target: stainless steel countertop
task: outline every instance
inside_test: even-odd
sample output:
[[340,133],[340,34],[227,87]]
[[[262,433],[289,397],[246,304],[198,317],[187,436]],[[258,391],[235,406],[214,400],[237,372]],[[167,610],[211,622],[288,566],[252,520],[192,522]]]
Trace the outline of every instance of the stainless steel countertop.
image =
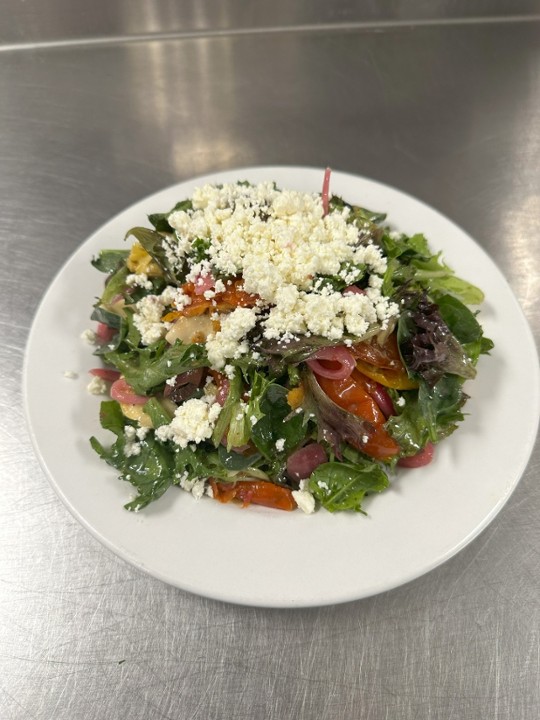
[[[20,380],[25,341],[39,299],[64,261],[96,227],[129,204],[169,184],[205,172],[243,165],[278,164],[329,166],[385,181],[425,200],[463,226],[499,264],[518,298],[538,340],[540,328],[540,24],[534,19],[503,22],[493,22],[311,29],[140,40],[9,50],[0,46],[0,183],[1,213],[0,474],[3,491],[0,506],[0,718],[7,719],[101,720],[105,718],[211,720],[313,718],[324,720],[495,719],[534,720],[540,708],[539,443],[514,495],[494,522],[460,554],[429,574],[394,591],[344,606],[285,611],[236,607],[189,595],[145,576],[103,549],[68,513],[46,481],[31,448],[23,419]],[[55,40],[59,32],[33,30],[24,12],[38,13],[38,3],[6,3],[20,24],[3,42]],[[163,32],[143,25],[114,32]],[[535,3],[521,4],[529,14]]]

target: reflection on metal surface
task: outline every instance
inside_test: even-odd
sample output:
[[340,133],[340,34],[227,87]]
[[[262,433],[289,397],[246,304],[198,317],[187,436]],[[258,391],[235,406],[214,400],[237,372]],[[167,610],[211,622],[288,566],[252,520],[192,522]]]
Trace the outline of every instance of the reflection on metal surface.
[[190,0],[179,2],[172,0],[97,0],[80,6],[75,13],[71,0],[48,0],[47,4],[39,0],[3,0],[0,30],[0,44],[34,43],[106,37],[117,38],[128,35],[143,35],[155,33],[191,33],[273,28],[287,29],[314,26],[326,27],[333,25],[414,22],[430,21],[441,22],[460,20],[531,17],[540,14],[540,0],[412,0],[395,0],[391,2],[343,0],[304,0],[249,3],[232,0],[213,2],[206,0]]

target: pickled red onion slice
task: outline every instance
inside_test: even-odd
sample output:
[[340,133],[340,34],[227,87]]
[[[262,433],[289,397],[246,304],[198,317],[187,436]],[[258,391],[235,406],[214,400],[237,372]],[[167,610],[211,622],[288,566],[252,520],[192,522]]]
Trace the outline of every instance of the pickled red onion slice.
[[147,403],[149,399],[149,397],[137,395],[132,388],[123,377],[121,377],[113,383],[110,390],[110,394],[111,398],[121,403],[136,405],[143,405]]
[[323,182],[322,195],[323,213],[323,217],[327,215],[329,210],[329,191],[330,183],[331,169],[327,167],[325,171]]
[[416,468],[429,464],[432,460],[434,455],[434,443],[428,442],[424,448],[415,455],[402,458],[397,463],[399,467]]
[[101,322],[97,322],[96,336],[102,343],[106,343],[110,341],[118,331],[117,329],[109,326]]
[[89,374],[100,378],[106,381],[110,382],[114,382],[120,378],[120,372],[112,369],[104,368],[94,368],[89,370]]
[[330,347],[321,348],[306,361],[311,370],[317,375],[331,379],[344,379],[348,378],[356,367],[356,363],[354,358],[350,352],[343,346],[334,346]]

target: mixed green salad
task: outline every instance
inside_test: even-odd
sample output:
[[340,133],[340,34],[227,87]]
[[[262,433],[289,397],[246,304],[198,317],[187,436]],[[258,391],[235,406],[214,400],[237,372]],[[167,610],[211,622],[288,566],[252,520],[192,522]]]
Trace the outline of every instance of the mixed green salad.
[[475,377],[478,357],[492,348],[473,310],[483,302],[482,290],[455,275],[421,233],[409,236],[387,228],[384,216],[330,194],[330,170],[326,170],[321,194],[282,190],[273,183],[204,185],[169,211],[148,216],[150,226],[129,229],[126,249],[103,250],[91,263],[106,275],[103,292],[93,308],[95,354],[103,361],[92,372],[91,392],[108,395],[100,410],[101,426],[116,436],[108,447],[92,436],[91,445],[137,492],[125,508],[139,511],[173,486],[223,502],[235,501],[309,513],[321,506],[330,511],[361,510],[366,495],[383,491],[398,468],[422,467],[432,460],[437,444],[452,433],[464,417],[464,382]]

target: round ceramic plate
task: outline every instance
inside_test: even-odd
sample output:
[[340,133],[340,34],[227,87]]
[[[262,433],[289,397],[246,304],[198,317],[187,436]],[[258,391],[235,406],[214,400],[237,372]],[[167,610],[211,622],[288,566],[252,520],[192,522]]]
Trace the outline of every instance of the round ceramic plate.
[[[28,341],[24,372],[25,408],[34,446],[50,481],[71,512],[101,542],[136,567],[168,583],[197,594],[236,603],[272,607],[316,606],[358,599],[391,589],[430,571],[462,549],[494,518],[511,494],[525,468],[534,444],[539,408],[538,360],[530,331],[519,306],[503,276],[483,250],[458,227],[425,204],[397,190],[364,178],[333,172],[331,191],[354,203],[388,213],[388,223],[406,233],[424,232],[434,250],[442,250],[446,261],[463,277],[482,287],[487,297],[479,316],[487,335],[496,343],[492,355],[480,358],[477,379],[466,384],[468,416],[457,432],[439,445],[434,463],[424,468],[399,471],[387,492],[369,498],[364,505],[368,515],[345,513],[333,515],[322,509],[309,517],[298,511],[289,513],[252,506],[223,505],[205,497],[197,501],[189,494],[173,487],[157,502],[136,515],[122,508],[132,498],[132,486],[118,480],[115,471],[98,459],[88,444],[92,434],[105,441],[112,439],[98,424],[100,398],[87,394],[88,370],[98,364],[90,347],[81,340],[81,333],[92,324],[89,319],[94,299],[101,293],[103,278],[89,263],[102,248],[126,247],[122,238],[129,227],[147,224],[147,214],[166,211],[204,183],[275,180],[281,188],[320,192],[324,171],[304,168],[261,167],[233,170],[199,178],[170,187],[130,207],[101,228],[80,247],[57,275],[38,309]],[[78,373],[77,379],[66,378],[65,371]]]

